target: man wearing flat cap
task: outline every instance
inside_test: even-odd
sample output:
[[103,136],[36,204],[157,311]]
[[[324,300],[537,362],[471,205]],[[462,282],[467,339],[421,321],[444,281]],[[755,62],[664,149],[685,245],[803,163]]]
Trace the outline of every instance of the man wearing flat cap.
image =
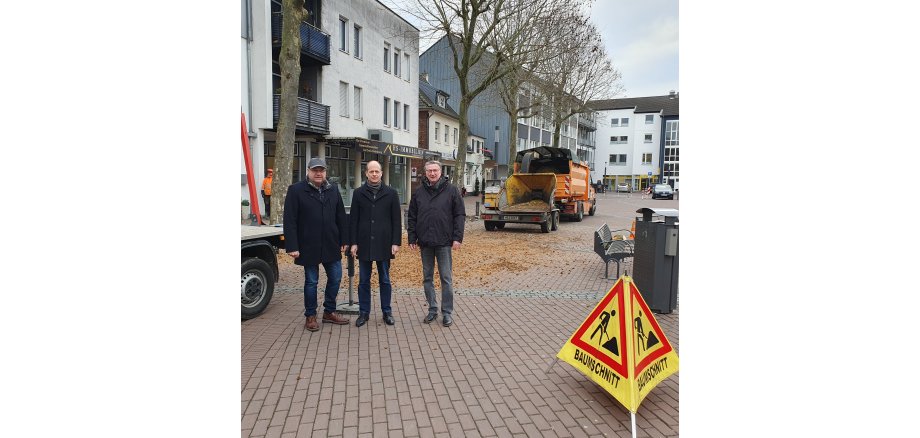
[[305,271],[304,300],[306,321],[304,326],[307,331],[319,331],[317,319],[317,288],[320,263],[324,267],[327,279],[324,298],[322,322],[341,325],[348,324],[350,320],[336,314],[336,299],[342,276],[341,254],[346,249],[347,231],[344,204],[337,186],[329,182],[326,177],[326,161],[322,158],[312,158],[309,163],[308,179],[289,186],[285,202],[283,226],[286,252],[294,258],[295,264],[303,266]]

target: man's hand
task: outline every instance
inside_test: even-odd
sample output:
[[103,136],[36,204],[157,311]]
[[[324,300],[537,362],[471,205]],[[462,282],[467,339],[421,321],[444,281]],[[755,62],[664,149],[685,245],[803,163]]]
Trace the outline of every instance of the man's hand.
[[343,253],[347,251],[348,245],[342,245],[341,248],[341,250]]
[[351,253],[352,257],[357,257],[357,255],[358,245],[352,245],[351,248]]
[[294,258],[298,258],[300,254],[299,251],[291,251],[293,252],[288,252],[286,253]]
[[413,243],[410,243],[409,245],[410,249],[415,250],[417,249],[417,245]]
[[459,250],[461,246],[461,242],[457,241],[453,241],[452,248],[454,250]]
[[399,245],[392,245],[391,248],[391,254],[395,256],[399,250]]

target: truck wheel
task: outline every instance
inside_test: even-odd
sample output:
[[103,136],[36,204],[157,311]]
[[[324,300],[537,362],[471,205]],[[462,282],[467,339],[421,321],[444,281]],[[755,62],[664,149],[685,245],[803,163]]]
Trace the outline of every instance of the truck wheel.
[[274,286],[274,277],[272,269],[267,262],[258,258],[248,258],[242,262],[241,271],[241,291],[242,319],[249,319],[254,317],[264,311],[272,298]]
[[558,212],[553,212],[551,221],[552,221],[551,227],[551,231],[555,231],[558,230],[559,220],[560,220]]
[[550,223],[552,220],[551,218],[546,221],[545,221],[540,224],[541,228],[542,233],[548,233],[550,230]]
[[593,203],[589,211],[589,216],[593,216],[595,215],[596,207],[596,203],[597,202]]
[[485,221],[484,223],[486,231],[494,231],[496,228],[495,223],[491,221]]
[[583,209],[583,205],[580,200],[576,205],[576,209],[577,211],[575,221],[580,223],[583,219],[584,214]]
[[501,230],[505,228],[506,223],[504,222],[499,222],[495,224],[495,228],[498,230]]

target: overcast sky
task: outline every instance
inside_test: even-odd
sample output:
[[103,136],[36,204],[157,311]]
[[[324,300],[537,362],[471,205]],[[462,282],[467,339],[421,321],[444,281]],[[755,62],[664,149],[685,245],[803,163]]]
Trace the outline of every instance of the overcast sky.
[[[603,37],[609,57],[622,76],[621,82],[625,90],[619,97],[639,97],[665,95],[671,90],[679,91],[678,72],[678,0],[596,0],[591,12],[592,19]],[[420,29],[420,24],[410,15],[402,12],[399,6],[407,0],[379,0]],[[423,52],[434,41],[420,41],[420,48]]]
[[678,72],[679,49],[678,40],[678,0],[597,0],[592,9],[592,19],[603,37],[609,57],[622,76],[621,82],[626,89],[622,97],[637,97],[667,95],[670,90],[679,91]]

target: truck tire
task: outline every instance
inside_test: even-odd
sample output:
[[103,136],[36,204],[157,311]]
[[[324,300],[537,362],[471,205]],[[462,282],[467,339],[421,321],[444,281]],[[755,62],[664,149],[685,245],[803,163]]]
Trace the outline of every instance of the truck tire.
[[550,222],[552,222],[551,218],[546,221],[545,221],[540,224],[541,228],[542,233],[549,233],[550,229]]
[[583,205],[581,201],[578,201],[576,205],[576,209],[577,211],[575,219],[576,222],[580,222],[583,220],[584,214],[583,209]]
[[505,228],[506,223],[504,222],[499,222],[495,224],[495,228],[498,230],[501,230]]
[[558,212],[553,212],[552,214],[552,218],[551,231],[555,231],[558,230],[559,221],[560,219],[559,215],[560,216]]
[[273,295],[274,283],[274,276],[272,268],[268,263],[261,259],[252,257],[246,259],[242,262],[241,269],[241,287],[242,319],[249,319],[254,317],[263,312],[268,305]]
[[595,215],[596,207],[596,202],[594,202],[591,207],[589,211],[589,216],[593,216]]
[[495,223],[491,221],[485,221],[484,223],[486,231],[495,231],[496,227]]

